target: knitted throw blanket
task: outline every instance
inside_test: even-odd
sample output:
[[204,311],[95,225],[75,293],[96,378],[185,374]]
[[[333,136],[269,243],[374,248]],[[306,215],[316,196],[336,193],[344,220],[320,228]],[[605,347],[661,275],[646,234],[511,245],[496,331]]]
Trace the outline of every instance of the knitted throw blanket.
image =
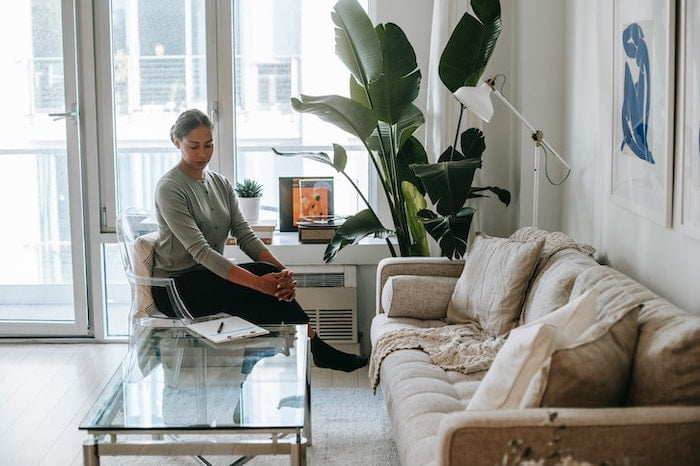
[[444,327],[419,329],[405,328],[388,332],[380,337],[373,349],[369,366],[369,373],[372,389],[375,393],[379,382],[379,370],[382,362],[393,351],[404,349],[420,349],[429,355],[432,362],[445,370],[457,371],[466,374],[485,370],[489,368],[496,354],[506,340],[501,337],[494,337],[486,334],[477,323],[471,322],[466,324],[450,325]]

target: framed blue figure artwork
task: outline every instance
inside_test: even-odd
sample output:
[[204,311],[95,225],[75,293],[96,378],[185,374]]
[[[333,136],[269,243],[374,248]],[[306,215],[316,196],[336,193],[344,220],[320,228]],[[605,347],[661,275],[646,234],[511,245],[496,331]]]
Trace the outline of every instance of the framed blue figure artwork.
[[677,95],[679,122],[676,149],[678,159],[677,166],[677,178],[680,184],[679,194],[680,204],[679,222],[681,229],[690,235],[700,239],[700,3],[696,0],[685,0],[680,3],[681,50],[680,54],[682,58],[679,64],[679,87]]
[[671,214],[674,136],[675,24],[675,0],[616,0],[614,5],[613,58],[613,138],[611,188],[612,197],[621,205],[665,227],[671,226]]

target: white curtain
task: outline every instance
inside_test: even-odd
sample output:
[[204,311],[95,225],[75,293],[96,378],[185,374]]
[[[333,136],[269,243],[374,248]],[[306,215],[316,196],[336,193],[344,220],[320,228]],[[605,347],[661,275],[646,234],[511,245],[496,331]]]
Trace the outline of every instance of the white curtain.
[[[426,128],[426,141],[425,145],[428,156],[430,162],[435,162],[443,151],[453,144],[456,132],[459,115],[459,104],[450,92],[439,79],[439,61],[446,44],[453,30],[467,9],[469,2],[465,0],[434,0],[433,6],[429,61],[427,81]],[[466,112],[462,119],[461,130],[471,127],[481,128],[482,122],[476,117]],[[478,211],[473,220],[470,232],[470,243],[474,232],[480,230],[480,219]],[[433,255],[439,255],[439,249],[436,244],[431,243],[431,251]],[[479,185],[479,172],[477,171],[474,181],[475,186]]]

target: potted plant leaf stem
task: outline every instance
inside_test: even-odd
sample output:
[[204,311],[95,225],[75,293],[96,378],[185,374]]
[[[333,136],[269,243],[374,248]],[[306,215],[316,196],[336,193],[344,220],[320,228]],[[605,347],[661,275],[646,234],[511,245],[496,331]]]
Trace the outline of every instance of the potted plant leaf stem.
[[263,191],[263,187],[261,183],[252,179],[244,179],[243,182],[236,182],[234,189],[238,198],[239,207],[248,223],[254,224],[258,221],[259,215],[260,202]]

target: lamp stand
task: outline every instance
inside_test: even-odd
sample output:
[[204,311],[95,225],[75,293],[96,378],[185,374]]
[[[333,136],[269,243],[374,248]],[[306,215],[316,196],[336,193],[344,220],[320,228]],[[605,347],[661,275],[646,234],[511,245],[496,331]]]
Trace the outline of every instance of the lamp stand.
[[493,81],[487,81],[486,83],[492,90],[492,94],[498,97],[501,101],[512,113],[516,115],[523,124],[532,132],[531,137],[535,143],[534,152],[533,194],[533,210],[532,214],[533,220],[533,226],[537,228],[538,220],[539,198],[539,169],[540,159],[538,151],[543,148],[553,153],[566,168],[570,170],[571,168],[557,152],[544,139],[542,131],[535,129],[523,116],[495,87]]

